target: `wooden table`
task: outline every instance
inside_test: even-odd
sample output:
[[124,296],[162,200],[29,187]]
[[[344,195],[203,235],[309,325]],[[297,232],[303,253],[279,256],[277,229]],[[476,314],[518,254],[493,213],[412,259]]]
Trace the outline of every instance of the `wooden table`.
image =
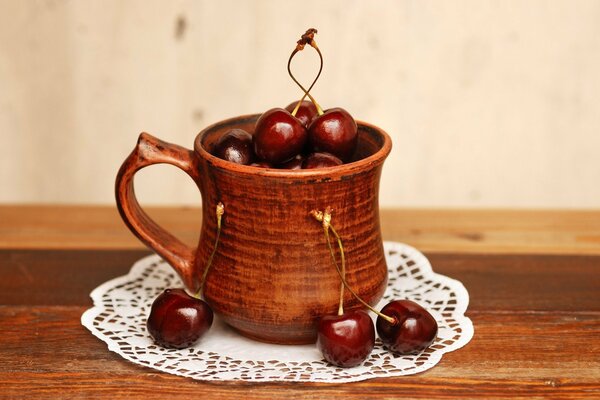
[[[157,372],[128,362],[108,350],[105,344],[94,337],[80,323],[80,315],[92,304],[88,296],[91,290],[106,280],[126,273],[133,262],[148,253],[123,225],[114,207],[36,206],[0,206],[0,398],[7,398],[183,398],[270,399],[280,397],[311,398],[384,398],[407,397],[437,398],[458,397],[600,398],[600,211],[409,210],[382,210],[382,228],[385,239],[406,242],[422,250],[430,258],[435,271],[461,280],[470,292],[471,302],[468,313],[475,325],[475,337],[465,348],[446,355],[436,367],[419,375],[342,384],[254,383],[205,383]],[[200,218],[199,209],[151,209],[151,215],[191,245],[196,241]]]

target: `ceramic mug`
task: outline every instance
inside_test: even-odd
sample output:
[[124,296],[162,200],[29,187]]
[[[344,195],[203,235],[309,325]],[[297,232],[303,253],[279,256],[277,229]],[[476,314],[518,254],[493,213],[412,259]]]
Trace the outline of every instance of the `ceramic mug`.
[[[215,205],[221,201],[225,207],[219,244],[205,282],[204,297],[215,313],[231,326],[248,337],[267,342],[293,344],[314,342],[316,338],[316,323],[319,317],[337,312],[340,287],[340,279],[331,259],[321,224],[310,215],[310,211],[332,207],[332,224],[343,240],[347,263],[346,281],[369,303],[375,305],[383,295],[388,280],[379,220],[378,195],[382,166],[391,149],[391,139],[382,129],[358,121],[359,139],[353,162],[330,168],[303,170],[268,169],[234,164],[211,155],[211,149],[219,137],[231,129],[238,128],[253,132],[258,115],[247,115],[219,122],[201,131],[195,138],[194,151],[162,141],[146,133],[140,135],[136,146],[120,168],[116,181],[116,201],[122,218],[136,236],[169,263],[179,275],[189,291],[196,292],[216,237]],[[157,224],[142,210],[135,196],[133,182],[134,174],[143,167],[161,163],[172,164],[186,172],[198,186],[202,199],[202,224],[199,245],[195,248],[189,247]],[[345,309],[362,307],[346,290]]]

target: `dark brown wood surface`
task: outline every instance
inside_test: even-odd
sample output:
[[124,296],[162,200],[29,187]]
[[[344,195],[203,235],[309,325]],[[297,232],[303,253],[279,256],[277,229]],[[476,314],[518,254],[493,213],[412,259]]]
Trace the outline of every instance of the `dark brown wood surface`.
[[[89,292],[104,281],[127,272],[132,263],[149,252],[127,236],[128,232],[112,207],[16,207],[2,206],[0,215],[0,398],[221,398],[225,399],[322,398],[543,398],[600,398],[600,212],[528,211],[384,210],[382,214],[384,239],[405,241],[425,251],[436,271],[461,280],[470,292],[471,302],[468,313],[475,326],[475,337],[466,347],[446,355],[436,367],[418,375],[341,384],[257,383],[205,383],[162,373],[130,363],[112,352],[80,325],[80,316],[91,304]],[[187,243],[196,241],[199,210],[159,209],[151,213]]]

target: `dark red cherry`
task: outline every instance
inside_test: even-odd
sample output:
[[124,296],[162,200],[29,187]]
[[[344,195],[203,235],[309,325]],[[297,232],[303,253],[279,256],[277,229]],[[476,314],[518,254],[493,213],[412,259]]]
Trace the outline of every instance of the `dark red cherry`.
[[312,169],[332,167],[344,164],[340,159],[333,155],[328,153],[324,153],[313,153],[306,157],[302,165],[302,169]]
[[380,312],[395,319],[398,323],[392,324],[380,317],[377,318],[376,324],[378,334],[385,346],[393,352],[400,354],[418,354],[430,346],[437,336],[438,328],[437,322],[430,313],[418,304],[409,300],[396,300],[387,304]]
[[263,161],[256,161],[258,162],[251,163],[250,166],[252,166],[262,168],[273,168],[273,167],[270,163]]
[[154,301],[152,305],[150,314],[147,321],[147,330],[154,339],[156,343],[164,347],[182,349],[192,345],[211,327],[213,320],[213,313],[208,304],[201,300],[189,295],[182,289],[165,289]]
[[304,160],[304,156],[300,154],[299,154],[290,160],[280,165],[279,168],[284,169],[294,170],[298,170],[302,169],[302,165]]
[[342,108],[332,108],[313,120],[309,128],[309,142],[314,152],[327,152],[336,156],[345,162],[350,161],[355,151],[358,138],[357,124],[350,114]]
[[289,160],[301,152],[307,140],[307,130],[298,119],[293,116],[286,110],[279,108],[274,108],[263,113],[258,120],[256,124],[254,136],[254,150],[256,155],[263,160],[271,163],[275,165]]
[[212,154],[220,158],[234,163],[247,165],[251,163],[254,157],[252,145],[252,135],[244,130],[240,129],[233,129],[230,130],[220,137],[213,147]]
[[370,316],[364,310],[348,311],[341,315],[328,315],[323,317],[319,320],[318,327],[317,346],[322,353],[325,360],[334,365],[341,367],[352,367],[361,364],[370,354],[374,348],[375,338],[375,330]]
[[[301,102],[300,106],[297,111],[295,117],[307,128],[313,120],[318,114],[316,107],[311,101],[305,100]],[[291,113],[292,113],[296,106],[298,102],[291,102],[285,109]]]

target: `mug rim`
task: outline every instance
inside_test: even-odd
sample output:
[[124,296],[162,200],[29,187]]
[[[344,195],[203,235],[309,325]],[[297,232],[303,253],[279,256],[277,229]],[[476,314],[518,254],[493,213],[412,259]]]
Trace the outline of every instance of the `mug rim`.
[[238,164],[224,160],[211,154],[202,145],[202,140],[205,134],[219,126],[230,124],[234,122],[255,120],[262,114],[247,114],[230,118],[216,122],[201,130],[196,136],[194,140],[194,151],[211,165],[215,167],[237,173],[277,178],[297,178],[301,179],[312,178],[329,177],[333,175],[350,175],[367,170],[375,166],[382,164],[391,151],[392,145],[390,136],[382,129],[367,122],[356,120],[359,129],[363,127],[369,130],[377,132],[383,139],[383,144],[377,151],[369,156],[359,160],[337,166],[331,167],[311,169],[292,170],[272,168],[256,167],[248,165]]

